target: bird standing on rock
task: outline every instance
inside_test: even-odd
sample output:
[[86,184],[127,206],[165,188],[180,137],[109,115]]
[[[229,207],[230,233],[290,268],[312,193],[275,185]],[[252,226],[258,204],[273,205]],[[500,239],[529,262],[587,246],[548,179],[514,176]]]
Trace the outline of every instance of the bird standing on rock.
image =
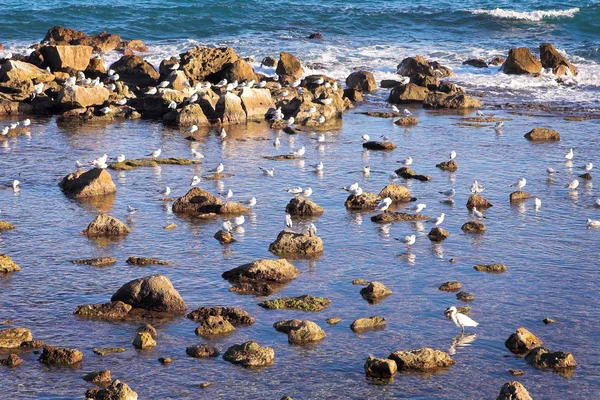
[[520,180],[515,183],[510,185],[509,187],[516,187],[518,191],[521,191],[523,187],[525,187],[527,182],[525,178],[521,178]]
[[293,225],[292,219],[290,214],[286,214],[285,220],[285,224],[287,228],[292,229]]
[[149,154],[148,154],[145,156],[150,156],[152,158],[156,158],[160,156],[162,152],[162,151],[160,148],[154,151]]

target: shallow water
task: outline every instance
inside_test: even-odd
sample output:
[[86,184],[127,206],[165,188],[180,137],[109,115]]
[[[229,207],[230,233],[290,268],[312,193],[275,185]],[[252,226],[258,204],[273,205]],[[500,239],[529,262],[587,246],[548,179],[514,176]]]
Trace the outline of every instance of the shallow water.
[[[111,173],[119,191],[113,199],[87,203],[66,199],[56,184],[74,168],[74,160],[88,161],[104,153],[137,158],[160,146],[165,157],[189,157],[192,144],[183,132],[146,120],[79,126],[59,125],[54,118],[33,118],[31,136],[12,139],[0,151],[0,182],[20,179],[22,191],[0,190],[1,219],[15,223],[20,228],[0,235],[0,252],[9,254],[23,270],[0,279],[0,320],[14,319],[13,326],[31,327],[34,337],[53,345],[79,348],[85,355],[79,368],[48,368],[37,362],[38,355],[23,353],[25,363],[15,369],[0,368],[3,395],[21,399],[78,399],[90,386],[80,378],[87,372],[106,368],[136,391],[141,398],[278,398],[286,394],[294,398],[495,398],[503,382],[512,380],[508,368],[525,369],[525,376],[518,378],[535,398],[595,398],[600,380],[600,354],[597,299],[598,245],[600,230],[585,230],[585,218],[600,218],[593,201],[600,196],[592,181],[581,185],[576,198],[563,186],[581,172],[577,167],[595,159],[600,147],[597,121],[567,122],[561,118],[523,117],[499,112],[496,116],[513,118],[499,135],[493,129],[455,126],[462,116],[413,108],[420,125],[405,130],[389,120],[364,116],[357,112],[385,108],[382,92],[365,105],[345,114],[341,127],[326,133],[327,142],[320,149],[309,132],[293,136],[272,131],[262,124],[230,128],[224,144],[212,130],[196,146],[207,158],[202,166],[166,166]],[[231,336],[211,341],[223,352],[230,345],[253,339],[276,350],[275,366],[261,370],[247,370],[219,359],[199,360],[186,356],[184,347],[205,341],[193,334],[196,324],[183,317],[158,326],[158,345],[153,351],[136,351],[131,345],[138,323],[83,320],[71,314],[78,304],[106,302],[128,280],[158,273],[166,273],[191,309],[213,305],[240,306],[256,318],[256,325],[238,328]],[[320,260],[293,260],[303,274],[271,297],[311,294],[331,298],[332,306],[318,313],[262,309],[256,305],[265,298],[228,293],[229,284],[220,277],[224,271],[256,259],[274,257],[267,248],[284,226],[284,209],[291,196],[282,190],[291,186],[313,187],[313,200],[325,208],[323,216],[313,219],[326,248]],[[456,347],[455,366],[436,375],[399,374],[392,385],[376,386],[365,380],[363,363],[370,354],[385,358],[393,351],[428,346],[448,351],[459,331],[442,313],[450,305],[459,305],[453,293],[440,292],[436,287],[448,280],[459,280],[475,297],[471,315],[480,325],[467,331],[478,335],[468,347]],[[427,204],[426,216],[448,215],[443,225],[452,235],[442,244],[432,244],[426,236],[431,224],[394,223],[386,227],[370,222],[371,212],[347,212],[343,206],[347,193],[338,188],[358,181],[365,190],[377,192],[388,183],[387,176],[409,154],[414,158],[413,170],[433,177],[430,182],[404,182],[418,200]],[[203,181],[200,186],[214,193],[231,188],[238,202],[254,196],[259,200],[234,245],[222,246],[211,236],[220,228],[221,218],[199,221],[174,215],[157,192],[170,185],[173,198],[187,193],[192,175],[204,174],[220,162],[235,176],[218,182]],[[579,365],[570,378],[535,369],[505,350],[504,341],[520,325],[532,330],[551,350],[572,352]],[[112,241],[90,240],[79,233],[101,210],[125,221],[127,204],[141,209],[127,221],[133,231],[125,238]],[[296,318],[314,320],[328,336],[317,346],[300,347],[287,344],[287,337],[271,328],[275,321]],[[459,227],[470,218],[465,205],[474,178],[486,187],[484,194],[495,206],[485,212],[487,232],[478,236],[463,234]],[[357,278],[381,281],[394,293],[377,305],[369,305],[350,282]],[[509,185],[524,175],[529,180],[525,190],[542,198],[542,209],[534,212],[532,200],[513,207],[508,203]],[[354,318],[380,314],[389,322],[385,330],[355,334],[348,328]],[[549,126],[561,132],[562,141],[551,144],[531,144],[522,135],[535,126]],[[373,138],[386,134],[399,147],[391,152],[362,151],[360,136],[366,132]],[[139,267],[124,264],[130,255],[151,256],[174,262],[172,267]],[[303,145],[307,147],[306,161],[266,161],[262,156],[286,153]],[[70,264],[69,259],[114,256],[118,264],[104,268]],[[474,263],[507,263],[509,271],[499,276],[473,271]],[[435,164],[446,159],[451,148],[457,151],[458,172],[452,174],[436,169]],[[406,249],[395,239],[416,232],[413,263],[406,258]],[[127,352],[100,357],[91,352],[94,347],[126,347]],[[456,188],[456,206],[441,205],[439,191]],[[574,168],[565,168],[562,157],[572,146],[575,150]],[[263,177],[257,166],[275,167],[275,178]],[[561,170],[552,183],[546,179],[546,165]],[[309,166],[322,160],[326,169],[320,177]],[[326,325],[325,319],[336,315],[344,320],[337,326]],[[171,366],[162,366],[156,359],[165,356],[175,358]],[[362,177],[362,165],[371,165],[371,177]],[[561,323],[544,326],[543,317],[555,318]],[[276,134],[282,138],[279,150],[271,145]],[[196,387],[203,381],[215,382],[207,390]],[[174,231],[162,230],[170,221],[179,225]]]

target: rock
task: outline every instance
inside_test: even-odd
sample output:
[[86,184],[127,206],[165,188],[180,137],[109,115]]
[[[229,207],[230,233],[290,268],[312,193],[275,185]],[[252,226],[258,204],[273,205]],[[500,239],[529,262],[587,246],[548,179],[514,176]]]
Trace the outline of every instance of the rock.
[[344,89],[344,92],[343,97],[348,99],[352,102],[361,102],[365,99],[363,97],[363,93],[362,89],[358,88],[350,88]]
[[365,92],[373,92],[377,89],[377,85],[372,73],[364,70],[360,70],[352,73],[347,77],[345,83],[348,88],[361,88]]
[[13,368],[16,367],[22,363],[23,361],[18,355],[14,354],[10,354],[6,359],[0,359],[0,365],[9,367]]
[[397,73],[403,76],[407,76],[411,78],[411,80],[418,75],[421,75],[439,78],[453,76],[455,75],[450,68],[442,66],[436,61],[429,62],[422,56],[416,56],[414,57],[410,57],[403,59],[397,68]]
[[147,52],[148,50],[147,46],[140,40],[125,40],[127,41],[122,41],[118,47],[122,50],[129,50],[139,52]]
[[396,145],[391,142],[383,141],[369,141],[364,143],[363,143],[362,147],[369,150],[392,150],[396,148]]
[[115,320],[127,318],[133,306],[120,301],[116,301],[103,304],[91,304],[78,306],[74,312],[74,315],[99,319],[111,320]]
[[474,206],[475,207],[479,210],[483,210],[491,207],[494,206],[482,196],[479,194],[473,194],[471,195],[470,195],[466,204],[466,207],[470,210],[472,210]]
[[389,102],[397,104],[410,103],[420,103],[424,102],[427,98],[429,94],[429,90],[425,87],[419,86],[413,83],[409,83],[407,84],[394,87],[391,91],[388,100]]
[[158,258],[144,257],[130,256],[126,261],[127,264],[132,265],[142,266],[155,265],[161,265],[168,266],[173,264],[169,261],[165,261],[157,259]]
[[505,62],[505,58],[500,56],[495,56],[497,57],[494,57],[490,60],[489,65],[495,66],[499,66],[503,64]]
[[376,316],[371,317],[358,319],[352,322],[350,326],[351,330],[357,333],[361,333],[366,331],[375,330],[380,330],[385,328],[387,324],[386,320],[382,317]]
[[554,130],[546,128],[535,128],[530,131],[523,136],[528,140],[533,141],[560,141],[560,133]]
[[217,307],[202,307],[186,315],[187,318],[196,322],[205,320],[211,316],[221,316],[230,323],[235,326],[241,326],[239,325],[249,326],[255,323],[255,319],[252,317],[245,311],[239,308]]
[[10,273],[14,272],[19,271],[21,270],[19,266],[11,259],[11,257],[5,254],[0,254],[0,273]]
[[429,220],[430,218],[424,215],[420,214],[415,214],[399,212],[394,212],[386,211],[386,212],[371,217],[372,222],[380,223],[399,222],[411,222],[416,221]]
[[116,187],[110,175],[105,169],[95,168],[87,171],[79,170],[66,176],[60,183],[59,185],[65,194],[77,198],[84,198],[93,196],[104,195],[116,192]]
[[[46,345],[43,341],[37,340],[33,340],[29,341],[25,341],[21,343],[20,348],[23,349],[37,349],[45,347]],[[33,353],[38,354],[38,351]]]
[[323,252],[323,242],[321,238],[315,235],[294,232],[286,229],[280,232],[276,240],[270,244],[269,249],[272,253],[282,255],[295,255],[310,256],[317,255]]
[[246,114],[242,105],[241,99],[235,94],[231,92],[227,92],[225,95],[220,96],[215,108],[215,115],[224,125],[231,124],[245,124],[247,120]]
[[183,71],[179,70],[174,72],[174,74],[167,76],[166,81],[170,82],[170,87],[174,90],[178,91],[182,91],[190,87],[189,81],[188,81],[187,77]]
[[175,213],[183,213],[214,214],[232,214],[232,215],[245,213],[249,210],[239,203],[229,201],[225,203],[219,198],[197,187],[193,187],[186,195],[177,199],[173,204],[172,208]]
[[235,331],[235,327],[226,319],[222,316],[208,316],[208,317],[200,321],[200,325],[195,330],[196,335],[201,336],[205,338],[210,338],[218,336],[222,336],[227,335]]
[[130,233],[130,229],[123,223],[117,219],[112,217],[105,214],[100,214],[81,232],[86,235],[91,237],[106,236],[121,236],[126,235]]
[[69,44],[74,41],[83,38],[87,36],[84,32],[78,31],[74,29],[61,27],[62,26],[54,26],[48,30],[42,42],[58,43],[62,43]]
[[509,369],[509,373],[513,376],[522,376],[526,373],[522,370],[514,369]]
[[277,65],[276,72],[279,76],[288,76],[294,79],[302,78],[304,71],[300,61],[296,57],[289,53],[285,52],[280,52],[280,58]]
[[83,377],[84,380],[95,384],[108,384],[112,382],[112,380],[111,375],[109,370],[102,370],[100,371],[94,371],[87,374]]
[[264,259],[245,264],[230,270],[223,273],[222,277],[232,283],[239,282],[273,282],[282,284],[289,282],[297,277],[301,272],[295,266],[285,259],[272,260]]
[[287,297],[263,301],[258,305],[267,309],[293,309],[297,310],[318,312],[330,306],[331,300],[325,298],[312,296],[313,295],[304,295],[296,297]]
[[62,88],[59,92],[56,100],[60,107],[64,109],[69,109],[93,106],[99,106],[104,104],[109,99],[110,93],[105,87],[96,87],[70,86]]
[[54,347],[50,346],[45,346],[39,360],[40,362],[47,365],[72,365],[81,362],[83,357],[82,353],[78,350],[74,349]]
[[159,362],[164,365],[170,365],[172,363],[172,359],[169,357],[162,357],[158,359]]
[[444,240],[450,236],[450,233],[442,228],[438,227],[433,227],[428,234],[428,238],[432,241],[436,242],[440,242]]
[[502,273],[506,271],[506,266],[503,264],[481,264],[473,266],[475,270],[480,272],[497,273]]
[[496,400],[532,400],[532,399],[528,392],[522,384],[516,381],[504,383]]
[[363,192],[360,196],[353,195],[349,195],[345,202],[345,208],[353,210],[371,210],[375,208],[378,204],[380,200],[379,196],[373,193],[367,192]]
[[195,103],[186,105],[180,110],[175,119],[175,125],[182,127],[188,127],[194,125],[199,126],[197,127],[211,126],[211,123],[205,114],[203,110],[199,104]]
[[488,68],[488,65],[484,59],[479,59],[469,59],[463,62],[462,65],[469,65],[478,68]]
[[85,265],[87,265],[99,267],[103,267],[112,265],[116,262],[116,258],[112,257],[100,257],[96,258],[72,260],[70,262],[74,264]]
[[396,86],[402,85],[401,84],[401,82],[397,80],[385,79],[380,82],[380,87],[386,89],[390,89]]
[[393,293],[392,291],[386,287],[386,286],[379,282],[370,282],[367,287],[362,288],[360,291],[361,296],[370,303],[376,303],[382,300],[386,297]]
[[552,69],[553,73],[558,76],[563,75],[570,75],[574,76],[578,74],[578,69],[569,62],[563,55],[558,52],[552,44],[548,43],[543,43],[545,44],[540,45],[540,54],[541,64],[543,68],[548,68]]
[[127,384],[123,383],[118,380],[114,380],[110,385],[103,389],[94,388],[87,391],[84,397],[89,400],[138,400],[138,395]]
[[105,53],[114,50],[121,45],[122,40],[120,35],[116,34],[109,34],[105,32],[100,32],[102,33],[92,36],[86,36],[75,40],[70,43],[73,45],[83,45],[92,46],[96,52]]
[[147,332],[138,332],[132,344],[135,348],[143,350],[156,347],[157,342],[153,339],[151,334]]
[[94,348],[93,351],[96,354],[102,356],[107,355],[105,354],[120,353],[124,352],[127,350],[124,348]]
[[402,117],[398,119],[393,123],[399,126],[413,126],[418,125],[418,121],[415,117],[411,116],[402,116]]
[[135,55],[125,55],[110,66],[119,76],[121,81],[131,85],[144,87],[154,85],[161,75],[159,74],[152,65],[140,57]]
[[286,320],[275,322],[273,325],[274,329],[280,332],[287,334],[293,329],[297,329],[303,321],[298,319],[293,319],[295,320]]
[[327,324],[332,325],[336,325],[343,321],[342,320],[342,319],[338,317],[331,317],[326,320]]
[[177,228],[177,225],[174,223],[170,223],[166,225],[162,228],[165,230],[171,230]]
[[203,389],[208,387],[212,385],[212,382],[208,381],[209,382],[204,382],[199,385],[199,387]]
[[157,333],[156,328],[155,328],[151,325],[147,323],[146,324],[139,326],[137,330],[138,333],[143,333],[145,332],[150,334],[153,339],[156,339],[157,337]]
[[354,279],[352,282],[353,286],[354,285],[368,286],[371,282],[367,280],[363,279]]
[[537,347],[541,346],[544,343],[532,333],[523,327],[519,328],[512,334],[509,337],[505,342],[505,347],[510,351],[515,354],[524,354],[528,352]]
[[175,314],[181,314],[185,312],[186,308],[185,303],[179,294],[174,288],[171,282],[167,276],[160,274],[150,276],[133,280],[124,285],[112,296],[111,301],[121,301],[134,307],[157,312],[163,312]]
[[0,330],[0,349],[19,348],[23,342],[31,341],[33,338],[30,330],[25,328],[10,328],[6,329]]
[[309,199],[301,196],[297,196],[292,198],[286,207],[286,213],[291,215],[306,216],[317,216],[323,213],[324,209]]
[[49,46],[43,46],[39,48],[39,51],[43,57],[45,64],[49,66],[52,71],[62,71],[66,69],[71,69],[77,71],[85,71],[89,64],[93,49],[92,47],[83,45],[51,45]]
[[220,230],[215,233],[214,237],[219,243],[223,245],[230,244],[237,241],[231,232],[225,232],[224,230]]
[[397,366],[395,361],[390,359],[384,358],[377,358],[373,356],[369,356],[367,360],[364,365],[364,369],[366,374],[367,379],[388,379],[392,378],[397,372]]
[[195,81],[207,81],[216,83],[222,79],[225,69],[237,61],[239,57],[231,47],[213,48],[198,46],[180,55],[180,69],[184,71],[189,78]]
[[324,38],[323,34],[319,32],[314,32],[316,33],[311,33],[308,37],[308,39],[322,39]]
[[541,347],[535,347],[525,358],[525,360],[536,368],[545,369],[553,369],[557,371],[568,369],[574,369],[577,365],[576,361],[571,353],[563,352],[555,352],[551,353],[547,348]]
[[590,172],[587,172],[578,176],[581,178],[587,180],[592,180],[592,178],[591,174],[588,173]]
[[311,321],[306,320],[299,323],[299,324],[291,328],[288,333],[288,343],[303,345],[308,344],[313,344],[318,342],[322,340],[326,335],[324,331],[316,323]]
[[439,92],[429,94],[423,103],[423,108],[438,109],[460,109],[479,108],[484,104],[479,100],[462,93],[450,94]]
[[20,61],[10,60],[1,65],[0,72],[0,82],[9,82],[14,85],[21,85],[25,82],[31,81],[35,83],[46,82],[50,82],[54,80],[54,75],[46,71],[35,66],[35,65]]
[[234,62],[224,69],[222,77],[229,82],[235,82],[233,81],[243,82],[251,80],[256,80],[256,76],[254,71],[252,67],[243,59],[239,59]]
[[457,300],[465,302],[470,302],[474,300],[474,297],[472,293],[463,291],[458,292],[456,295]]
[[186,354],[194,358],[207,358],[216,357],[220,354],[217,349],[207,344],[200,344],[196,345],[190,346],[186,348]]
[[263,121],[268,111],[275,108],[275,104],[271,96],[271,93],[269,89],[252,88],[245,87],[241,89],[240,97],[244,111],[245,110],[247,121]]
[[0,232],[1,232],[10,230],[18,228],[16,226],[6,221],[0,221]]
[[261,63],[262,66],[271,67],[275,67],[277,63],[277,61],[275,58],[268,56],[262,59]]
[[486,227],[484,223],[480,221],[470,221],[462,225],[461,230],[466,233],[482,233],[486,231]]
[[436,164],[436,167],[444,171],[455,172],[458,168],[458,166],[455,160],[449,160],[451,161],[447,161]]
[[391,183],[382,189],[378,195],[379,198],[384,198],[389,197],[393,203],[401,203],[410,202],[412,198],[411,199],[410,191],[404,186]]
[[549,324],[557,323],[557,321],[553,319],[549,318],[544,318],[543,320],[544,324],[548,325]]
[[405,179],[415,179],[421,181],[427,181],[431,180],[431,176],[421,175],[418,174],[408,167],[401,167],[395,171],[396,174],[401,177]]
[[532,196],[528,193],[523,191],[515,191],[510,194],[509,199],[510,203],[519,202],[530,198]]
[[449,367],[455,364],[455,361],[446,353],[442,351],[429,348],[420,348],[422,349],[407,351],[396,351],[390,354],[388,358],[395,361],[399,371],[427,371]]
[[538,59],[534,57],[528,48],[522,47],[520,48],[514,48],[509,50],[508,57],[502,66],[502,71],[507,74],[539,74],[542,70],[542,65]]
[[223,359],[234,364],[239,364],[245,367],[262,367],[272,365],[274,362],[274,352],[273,348],[267,347],[261,347],[256,341],[249,341],[238,345],[234,345],[228,348],[228,349],[223,356]]
[[438,288],[440,291],[453,292],[457,292],[462,288],[462,284],[460,282],[454,281],[448,281],[444,283]]

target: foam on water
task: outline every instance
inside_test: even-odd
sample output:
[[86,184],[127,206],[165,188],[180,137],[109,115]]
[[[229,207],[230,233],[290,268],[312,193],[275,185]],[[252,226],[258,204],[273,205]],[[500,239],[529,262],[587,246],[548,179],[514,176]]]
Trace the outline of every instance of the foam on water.
[[541,10],[522,12],[511,10],[498,8],[491,10],[479,9],[471,10],[471,13],[476,15],[481,14],[489,15],[493,17],[508,19],[535,21],[540,21],[544,19],[558,18],[563,17],[573,18],[580,10],[579,8],[574,8],[563,10]]

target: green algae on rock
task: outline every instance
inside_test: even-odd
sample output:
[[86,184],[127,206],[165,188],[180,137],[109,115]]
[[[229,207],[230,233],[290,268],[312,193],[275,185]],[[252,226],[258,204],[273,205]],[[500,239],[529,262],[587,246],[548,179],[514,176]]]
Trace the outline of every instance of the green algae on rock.
[[196,160],[185,159],[179,158],[145,158],[141,159],[136,159],[126,160],[122,162],[116,162],[109,165],[109,168],[115,170],[130,170],[141,167],[155,167],[161,165],[184,165],[201,164],[201,162]]
[[258,305],[267,309],[293,309],[297,310],[318,312],[330,306],[331,302],[329,299],[310,295],[302,295],[304,296],[292,297],[287,297],[276,299],[263,301]]

